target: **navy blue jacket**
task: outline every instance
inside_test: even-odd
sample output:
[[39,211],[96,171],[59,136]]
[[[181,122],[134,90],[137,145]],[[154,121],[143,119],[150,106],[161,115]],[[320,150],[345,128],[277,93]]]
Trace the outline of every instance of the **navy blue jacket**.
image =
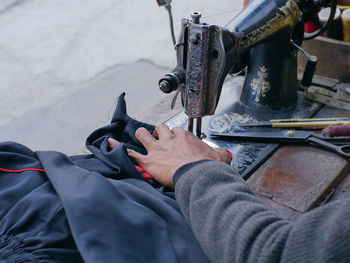
[[[69,157],[59,152],[34,152],[22,145],[12,142],[4,142],[0,144],[0,262],[105,262],[153,262],[208,262],[182,215],[174,198],[174,193],[156,183],[151,177],[138,169],[128,157],[125,148],[126,147],[145,153],[143,148],[134,137],[135,130],[142,126],[152,131],[154,127],[137,121],[127,116],[124,95],[119,98],[117,109],[110,124],[93,132],[88,138],[86,144],[93,154]],[[112,150],[108,149],[107,138],[112,137],[122,142],[119,146]]]

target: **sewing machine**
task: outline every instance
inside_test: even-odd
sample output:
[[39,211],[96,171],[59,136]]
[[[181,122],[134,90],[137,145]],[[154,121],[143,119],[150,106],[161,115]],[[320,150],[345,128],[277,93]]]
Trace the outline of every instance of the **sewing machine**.
[[[331,5],[332,11],[327,26],[331,23],[337,1],[310,1],[250,0],[248,6],[224,27],[201,23],[199,13],[193,13],[191,20],[182,19],[182,30],[176,44],[177,65],[173,71],[162,78],[159,83],[160,87],[164,92],[181,91],[183,104],[186,114],[182,112],[165,123],[171,128],[177,126],[188,127],[193,132],[193,119],[197,119],[197,136],[202,137],[201,130],[209,136],[204,140],[212,146],[230,150],[234,157],[231,166],[235,173],[245,179],[255,193],[262,201],[275,208],[280,215],[294,220],[311,209],[330,200],[336,200],[349,195],[350,191],[350,164],[347,160],[332,152],[311,146],[301,145],[280,145],[276,143],[258,142],[240,139],[224,139],[211,136],[213,130],[227,127],[212,124],[222,124],[234,114],[241,115],[248,115],[259,121],[286,118],[332,117],[343,116],[350,118],[350,112],[340,109],[330,108],[304,98],[302,88],[314,87],[317,83],[329,88],[339,82],[335,79],[322,80],[320,76],[313,78],[313,72],[315,68],[316,58],[308,54],[308,61],[301,81],[297,80],[297,53],[303,40],[312,38],[321,33],[326,27],[311,35],[304,34],[303,22],[315,17],[315,13],[323,6]],[[230,74],[238,72],[247,66],[248,70],[244,76],[225,77]],[[319,50],[329,51],[318,44]],[[328,49],[335,49],[333,45],[328,45]],[[346,57],[347,52],[338,52]],[[326,56],[328,60],[333,56]]]
[[[227,75],[239,72],[247,66],[247,70],[239,101],[246,109],[258,112],[274,112],[287,111],[296,107],[297,99],[297,90],[300,85],[297,80],[297,54],[303,39],[313,38],[323,32],[333,20],[337,0],[251,0],[245,8],[224,27],[217,25],[209,25],[200,21],[201,14],[197,12],[192,13],[192,19],[183,19],[179,38],[175,46],[177,60],[177,64],[173,71],[162,78],[159,82],[160,89],[165,93],[180,90],[182,94],[182,102],[188,117],[188,129],[193,133],[194,119],[196,119],[196,135],[201,138],[202,124],[202,117],[214,114],[218,104],[223,83]],[[332,6],[329,22],[320,30],[312,35],[304,35],[304,22],[315,16],[322,6]],[[309,60],[303,78],[302,85],[310,86],[317,59],[312,56],[308,56]]]

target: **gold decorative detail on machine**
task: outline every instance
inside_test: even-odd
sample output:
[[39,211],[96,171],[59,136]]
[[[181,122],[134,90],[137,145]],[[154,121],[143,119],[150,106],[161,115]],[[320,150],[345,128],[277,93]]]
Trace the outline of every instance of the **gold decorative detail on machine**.
[[268,70],[265,66],[261,66],[258,72],[258,74],[259,78],[255,78],[251,81],[250,85],[252,89],[252,94],[255,95],[255,100],[256,102],[260,102],[260,97],[265,97],[267,92],[271,89],[271,85],[269,81],[266,80],[268,76]]
[[292,0],[288,0],[284,6],[280,7],[278,12],[265,24],[258,28],[254,30],[248,34],[238,42],[238,49],[244,49],[254,44],[272,34],[279,31],[282,28],[287,26],[292,27],[294,23],[296,23],[300,14],[299,6]]

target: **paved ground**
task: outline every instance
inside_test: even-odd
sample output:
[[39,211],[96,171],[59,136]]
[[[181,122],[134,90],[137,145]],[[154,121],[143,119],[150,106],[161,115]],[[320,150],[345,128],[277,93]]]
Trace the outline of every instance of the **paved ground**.
[[[129,113],[136,114],[150,107],[165,96],[157,88],[158,79],[176,63],[169,32],[167,11],[157,6],[156,1],[119,0],[0,0],[0,141],[9,140],[20,142],[36,150],[60,150],[70,155],[82,146],[87,135],[96,128],[108,123],[113,112],[115,101],[121,92],[126,91]],[[175,25],[177,30],[182,17],[188,17],[193,10],[203,12],[203,21],[224,25],[241,8],[242,0],[173,0],[173,7]]]

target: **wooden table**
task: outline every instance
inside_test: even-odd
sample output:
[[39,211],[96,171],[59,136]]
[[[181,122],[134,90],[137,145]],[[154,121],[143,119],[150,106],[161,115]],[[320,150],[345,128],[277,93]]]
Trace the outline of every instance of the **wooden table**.
[[[333,200],[342,198],[350,194],[350,162],[346,159],[332,152],[313,146],[308,146],[297,145],[293,146],[283,146],[276,152],[248,179],[248,183],[259,197],[270,205],[276,208],[280,214],[294,220],[304,213],[318,206]],[[315,117],[350,116],[350,112],[327,107],[323,107]]]

